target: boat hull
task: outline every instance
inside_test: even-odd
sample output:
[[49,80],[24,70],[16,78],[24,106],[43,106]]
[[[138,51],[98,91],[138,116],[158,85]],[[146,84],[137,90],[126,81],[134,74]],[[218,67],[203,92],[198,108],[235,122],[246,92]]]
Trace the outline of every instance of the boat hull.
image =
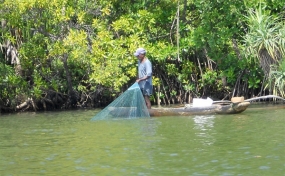
[[237,114],[242,112],[245,111],[250,104],[249,102],[242,102],[240,103],[220,104],[215,104],[211,106],[205,107],[190,107],[170,108],[157,108],[149,109],[149,112],[151,117],[168,116],[181,116],[198,115],[202,115],[221,114]]

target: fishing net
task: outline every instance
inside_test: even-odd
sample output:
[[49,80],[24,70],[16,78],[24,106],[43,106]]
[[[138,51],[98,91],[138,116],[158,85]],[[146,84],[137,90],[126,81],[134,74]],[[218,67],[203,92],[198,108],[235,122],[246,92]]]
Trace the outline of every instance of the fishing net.
[[149,112],[146,106],[145,101],[138,83],[134,83],[130,88],[117,98],[110,104],[105,108],[102,110],[91,119],[91,121],[118,118],[130,118],[128,119],[137,118],[150,117]]

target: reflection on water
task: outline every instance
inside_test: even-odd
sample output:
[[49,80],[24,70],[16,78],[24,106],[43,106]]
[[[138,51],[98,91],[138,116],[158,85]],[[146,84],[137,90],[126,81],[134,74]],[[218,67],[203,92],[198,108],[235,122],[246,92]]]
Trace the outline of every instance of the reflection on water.
[[214,120],[215,116],[214,115],[208,116],[203,116],[199,115],[201,116],[195,116],[194,119],[195,125],[195,129],[198,129],[202,131],[206,131],[210,129],[208,128],[213,128],[214,126]]
[[208,115],[204,116],[202,115],[198,115],[200,116],[195,116],[194,119],[195,125],[194,129],[198,130],[197,131],[195,134],[202,139],[202,143],[206,145],[210,145],[214,143],[215,142],[215,138],[212,136],[215,134],[214,129],[214,122],[215,116],[213,115]]
[[262,110],[254,108],[237,115],[190,116],[184,117],[166,117],[143,119],[128,119],[99,121],[90,122],[90,120],[98,111],[93,110],[37,113],[28,113],[0,116],[0,176],[17,175],[25,176],[36,175],[167,175],[276,175],[284,175],[285,171],[285,138],[284,117],[285,109]]

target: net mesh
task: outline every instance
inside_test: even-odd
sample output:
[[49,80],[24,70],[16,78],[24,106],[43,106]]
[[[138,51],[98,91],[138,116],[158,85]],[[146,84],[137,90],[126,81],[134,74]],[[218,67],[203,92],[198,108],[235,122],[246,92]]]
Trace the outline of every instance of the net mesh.
[[110,104],[105,108],[95,115],[91,120],[91,121],[117,118],[130,118],[128,119],[137,118],[141,118],[150,117],[149,112],[146,106],[145,101],[139,86],[138,83],[134,83],[130,88],[117,98]]

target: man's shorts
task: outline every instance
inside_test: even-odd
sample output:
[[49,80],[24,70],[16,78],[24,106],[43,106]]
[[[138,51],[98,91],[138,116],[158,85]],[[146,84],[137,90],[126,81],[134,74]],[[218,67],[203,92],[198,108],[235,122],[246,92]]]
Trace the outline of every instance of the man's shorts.
[[148,96],[152,95],[153,86],[147,81],[146,80],[144,87],[142,88],[141,89],[143,95],[147,95]]

